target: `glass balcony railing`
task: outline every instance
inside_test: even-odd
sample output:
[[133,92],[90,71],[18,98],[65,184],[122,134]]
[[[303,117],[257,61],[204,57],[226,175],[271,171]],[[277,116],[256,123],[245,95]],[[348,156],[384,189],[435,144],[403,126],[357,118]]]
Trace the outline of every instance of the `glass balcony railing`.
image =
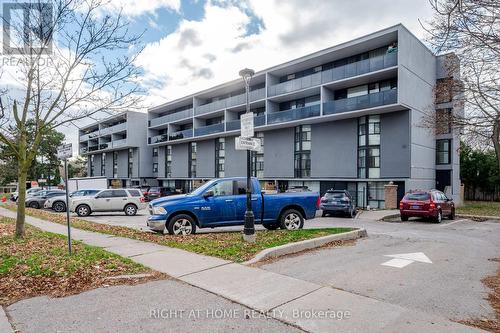
[[90,146],[92,147],[88,147],[88,151],[90,152],[99,150],[99,146]]
[[152,127],[168,123],[174,121],[181,120],[187,118],[191,118],[193,115],[193,109],[188,109],[186,110],[185,110],[165,115],[160,117],[154,118],[150,120],[150,127]]
[[305,107],[294,109],[284,111],[274,112],[268,114],[268,121],[267,119],[268,124],[272,124],[285,122],[307,118],[319,116],[320,114],[320,104],[316,104],[318,105],[313,105]]
[[116,125],[100,129],[100,136],[105,135],[117,132],[126,130],[126,124],[125,122]]
[[[226,131],[239,130],[241,125],[241,120],[236,120],[232,121],[226,122]],[[261,115],[259,116],[255,116],[254,119],[254,126],[256,127],[265,125],[265,115]]]
[[118,140],[114,140],[112,143],[112,147],[115,148],[126,146],[127,142],[127,139],[122,139]]
[[150,137],[148,140],[149,145],[150,144],[154,144],[168,141],[168,134],[164,133],[166,134],[162,134]]
[[96,130],[96,131],[82,135],[80,137],[80,141],[86,141],[92,138],[95,138],[99,136],[99,130]]
[[106,143],[103,143],[99,144],[99,150],[107,149],[112,147],[112,143],[110,142]]
[[268,96],[274,96],[319,85],[320,84],[330,82],[364,74],[386,68],[392,67],[397,65],[397,52],[383,55],[364,60],[316,73],[300,78],[277,84],[269,87],[268,92]]
[[168,137],[169,137],[169,141],[193,137],[193,129],[187,129],[180,131],[171,133]]
[[223,132],[224,130],[224,123],[218,123],[220,124],[215,124],[202,127],[194,129],[194,135],[197,136],[207,135],[215,133]]
[[326,115],[331,114],[335,114],[369,108],[385,105],[393,104],[397,102],[397,89],[393,89],[384,91],[355,97],[331,101],[324,103],[323,108],[323,114]]
[[[198,115],[227,108],[245,104],[246,102],[246,94],[242,94],[234,96],[196,107],[195,114]],[[254,90],[249,93],[249,98],[250,102],[251,102],[265,98],[265,88],[264,88]]]

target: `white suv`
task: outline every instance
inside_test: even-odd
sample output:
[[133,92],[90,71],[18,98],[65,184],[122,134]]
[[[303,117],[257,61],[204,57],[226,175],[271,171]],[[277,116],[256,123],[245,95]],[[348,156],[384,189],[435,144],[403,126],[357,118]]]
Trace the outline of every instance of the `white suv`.
[[96,195],[89,197],[81,197],[75,198],[70,201],[70,211],[75,212],[79,216],[84,217],[89,215],[93,212],[114,212],[123,211],[127,216],[131,216],[135,215],[139,209],[145,209],[146,206],[143,194],[139,189],[107,189],[99,191]]

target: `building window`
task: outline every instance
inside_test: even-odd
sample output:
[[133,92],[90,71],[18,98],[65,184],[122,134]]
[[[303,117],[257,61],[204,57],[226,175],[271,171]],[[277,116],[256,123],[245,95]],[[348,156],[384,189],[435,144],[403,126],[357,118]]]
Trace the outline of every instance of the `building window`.
[[90,175],[92,178],[95,174],[95,172],[94,167],[95,169],[94,155],[91,155],[90,158]]
[[215,177],[220,178],[225,176],[225,138],[217,138],[215,144],[215,164],[216,162],[215,171]]
[[129,178],[133,176],[133,164],[134,152],[133,148],[129,148],[128,153],[128,178]]
[[252,152],[252,172],[253,176],[259,178],[263,178],[264,176],[264,133],[262,132],[258,132],[255,136],[261,140],[261,147],[260,151],[256,152]]
[[158,171],[158,163],[153,163],[153,173],[157,173]]
[[362,116],[358,120],[358,178],[380,178],[380,116],[378,115]]
[[192,141],[188,147],[189,148],[188,157],[189,158],[188,165],[188,169],[189,173],[188,177],[193,178],[197,177],[196,176],[196,171],[197,151],[197,143]]
[[450,164],[451,162],[451,153],[450,155],[451,147],[451,140],[449,139],[445,139],[443,140],[437,140],[436,143],[436,164]]
[[310,177],[311,173],[311,125],[302,125],[295,128],[295,152],[294,157],[295,177],[300,178],[305,178]]
[[101,176],[105,176],[106,170],[106,153],[104,153],[106,152],[102,153],[101,162]]
[[451,133],[452,125],[451,127],[452,121],[452,110],[450,109],[440,109],[436,110],[436,134],[447,134]]
[[172,149],[171,145],[167,145],[165,149],[165,177],[167,178],[171,178],[172,176],[171,170],[172,156]]
[[113,178],[118,178],[118,152],[116,151],[114,152],[113,153]]
[[152,156],[155,157],[159,156],[158,155],[158,148],[156,147],[154,148],[153,148],[152,152]]

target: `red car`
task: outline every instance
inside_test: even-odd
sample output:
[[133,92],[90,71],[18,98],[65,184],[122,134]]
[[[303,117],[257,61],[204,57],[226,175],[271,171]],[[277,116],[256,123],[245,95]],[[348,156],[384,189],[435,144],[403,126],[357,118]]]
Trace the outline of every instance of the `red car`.
[[445,215],[450,219],[455,219],[455,207],[452,199],[447,198],[443,192],[436,190],[431,190],[429,191],[413,191],[406,194],[400,202],[400,215],[402,221],[407,221],[409,217],[420,217],[433,219],[435,222],[440,223]]

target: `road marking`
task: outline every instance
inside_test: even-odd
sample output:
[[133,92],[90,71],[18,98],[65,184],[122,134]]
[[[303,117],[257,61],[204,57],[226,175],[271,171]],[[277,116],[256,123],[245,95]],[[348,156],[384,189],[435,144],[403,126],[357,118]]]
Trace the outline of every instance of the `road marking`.
[[381,265],[399,268],[403,268],[416,261],[419,262],[432,264],[432,262],[424,253],[420,252],[414,253],[406,253],[402,254],[384,255],[387,257],[395,258],[388,261],[381,264]]
[[452,225],[458,223],[463,222],[468,220],[465,219],[459,219],[461,220],[456,220],[452,222],[441,224],[440,223],[439,227],[444,227]]

